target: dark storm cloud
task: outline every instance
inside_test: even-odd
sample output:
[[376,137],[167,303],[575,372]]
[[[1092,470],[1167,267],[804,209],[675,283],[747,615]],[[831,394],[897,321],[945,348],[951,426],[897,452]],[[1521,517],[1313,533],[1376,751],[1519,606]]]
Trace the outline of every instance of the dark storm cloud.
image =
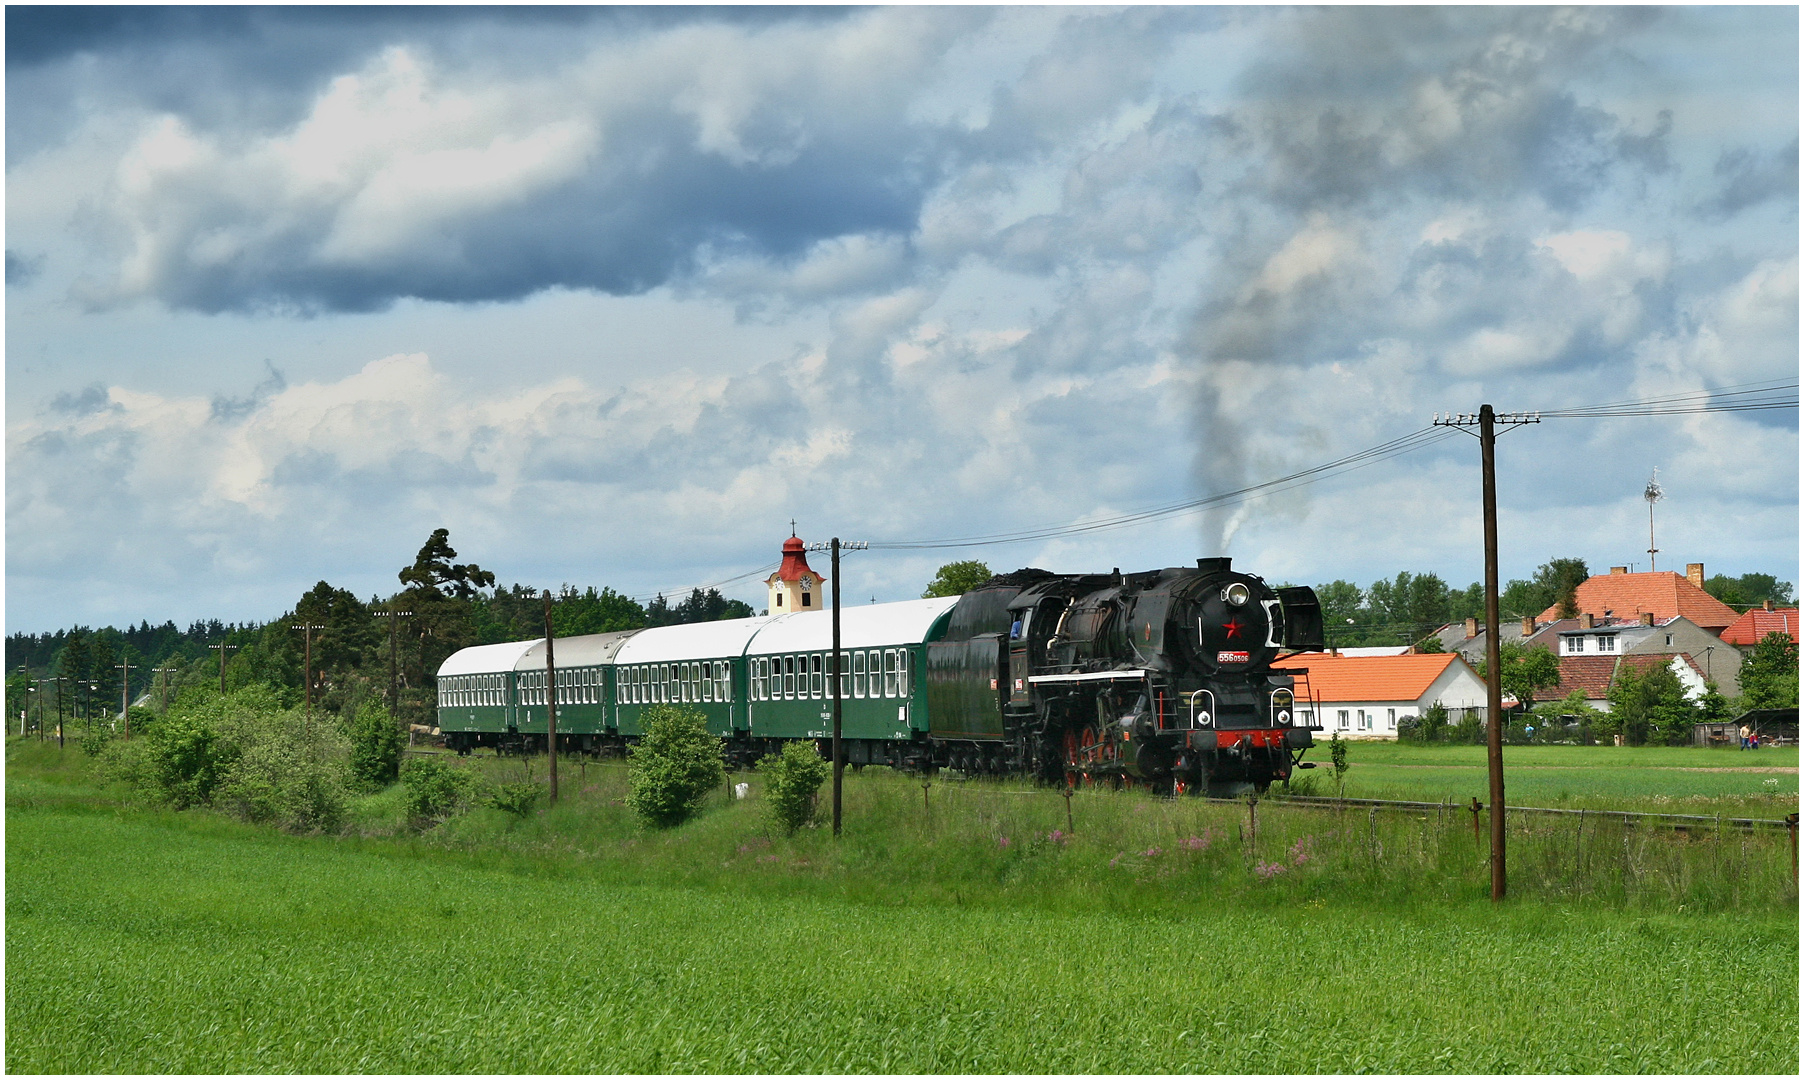
[[44,263],[44,256],[26,256],[7,249],[5,253],[5,283],[9,286],[23,286],[29,284],[38,274]]
[[242,420],[285,389],[287,385],[285,376],[273,363],[265,359],[266,376],[253,389],[249,395],[238,399],[217,394],[211,401],[210,415],[213,421],[231,423]]
[[1717,162],[1713,173],[1720,188],[1699,209],[1705,216],[1721,219],[1771,200],[1782,200],[1795,208],[1798,196],[1799,177],[1798,172],[1799,140],[1794,138],[1785,146],[1767,155],[1744,147],[1725,152]]
[[[700,28],[748,35],[731,61],[761,77],[758,34],[813,28],[829,35],[851,15],[836,9],[27,9],[9,9],[9,154],[14,162],[63,140],[97,99],[119,110],[175,118],[179,137],[202,148],[200,164],[154,165],[82,217],[102,249],[148,270],[126,287],[89,279],[79,291],[86,303],[102,305],[149,295],[172,307],[213,313],[238,310],[380,310],[402,297],[453,302],[512,300],[552,286],[636,294],[692,271],[705,253],[792,261],[817,241],[847,235],[906,234],[942,170],[935,131],[906,120],[907,85],[860,89],[851,106],[810,78],[811,56],[771,64],[769,81],[737,90],[709,55],[684,58],[694,70],[635,72],[642,84],[565,94],[562,133],[593,142],[575,175],[474,204],[432,208],[441,177],[415,172],[399,182],[423,185],[411,202],[438,216],[407,242],[349,257],[322,251],[375,174],[364,173],[323,194],[301,165],[261,153],[313,119],[320,102],[347,74],[380,80],[385,59],[401,48],[428,69],[417,92],[428,108],[458,93],[480,101],[536,92],[549,71],[572,84],[631,55],[615,47]],[[504,117],[496,125],[433,146],[437,153],[481,154],[520,130]],[[714,106],[728,111],[742,154],[700,127]],[[938,49],[911,41],[898,50],[929,64]],[[422,165],[454,184],[467,178],[453,165]],[[349,130],[386,121],[380,111],[351,117]],[[406,154],[408,138],[398,133],[388,153]],[[214,250],[222,236],[236,246],[223,258]],[[505,107],[543,108],[543,97]],[[147,248],[133,253],[118,247],[129,239]],[[945,31],[914,27],[928,39]]]

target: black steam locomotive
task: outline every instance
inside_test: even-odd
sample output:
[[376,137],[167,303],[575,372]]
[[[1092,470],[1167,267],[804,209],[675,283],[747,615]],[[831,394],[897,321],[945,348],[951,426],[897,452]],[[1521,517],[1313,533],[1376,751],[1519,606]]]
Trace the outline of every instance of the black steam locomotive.
[[1322,619],[1318,599],[1309,587],[1271,588],[1258,576],[1233,571],[1228,558],[1199,559],[1196,568],[1172,568],[1142,573],[1072,576],[1027,569],[993,579],[955,604],[941,638],[926,644],[930,724],[943,764],[970,772],[1029,772],[1048,782],[1142,782],[1169,793],[1231,794],[1288,779],[1303,750],[1312,745],[1311,728],[1299,725],[1293,676],[1270,666],[1280,651],[1322,647]]

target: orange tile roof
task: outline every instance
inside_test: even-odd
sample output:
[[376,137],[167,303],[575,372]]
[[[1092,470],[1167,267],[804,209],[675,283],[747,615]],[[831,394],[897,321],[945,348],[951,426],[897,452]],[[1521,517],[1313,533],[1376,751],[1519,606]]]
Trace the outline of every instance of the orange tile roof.
[[[1678,573],[1670,572],[1594,575],[1578,586],[1576,600],[1579,612],[1602,618],[1607,611],[1615,618],[1632,620],[1643,612],[1649,612],[1662,621],[1681,616],[1708,630],[1719,631],[1735,622],[1738,614]],[[1541,621],[1553,620],[1559,614],[1556,603],[1538,616]]]
[[1795,608],[1766,611],[1758,608],[1745,613],[1718,636],[1728,644],[1752,646],[1769,634],[1777,632],[1787,634],[1795,644],[1799,639],[1799,610]]
[[[1275,661],[1273,666],[1282,669],[1307,668],[1308,689],[1321,702],[1390,701],[1418,701],[1451,664],[1464,662],[1457,653],[1412,654],[1389,656],[1338,656],[1325,653],[1298,653]],[[1299,683],[1298,692],[1302,694],[1304,687]]]

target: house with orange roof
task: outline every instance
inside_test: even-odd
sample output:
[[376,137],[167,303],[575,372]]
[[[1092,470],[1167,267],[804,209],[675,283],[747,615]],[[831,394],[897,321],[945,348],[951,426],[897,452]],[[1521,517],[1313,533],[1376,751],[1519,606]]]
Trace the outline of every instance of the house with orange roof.
[[1721,636],[1724,641],[1746,652],[1751,650],[1758,642],[1771,633],[1787,634],[1793,643],[1799,643],[1799,608],[1775,608],[1771,601],[1767,601],[1764,606],[1743,613],[1739,619],[1722,632]]
[[1687,698],[1695,702],[1701,699],[1706,689],[1706,675],[1693,658],[1683,653],[1648,651],[1619,655],[1566,655],[1559,658],[1560,684],[1547,692],[1541,700],[1558,701],[1577,691],[1581,692],[1590,708],[1599,712],[1611,711],[1607,692],[1620,671],[1626,669],[1640,673],[1658,666],[1668,666],[1678,678]]
[[1319,724],[1326,733],[1338,733],[1347,738],[1396,738],[1398,723],[1439,703],[1447,709],[1451,720],[1485,713],[1487,688],[1471,666],[1456,653],[1355,656],[1332,653],[1298,653],[1279,659],[1273,666],[1295,674],[1298,710],[1305,725]]
[[[1576,594],[1577,613],[1599,619],[1637,620],[1650,613],[1657,622],[1681,616],[1713,634],[1720,634],[1738,620],[1738,613],[1703,590],[1704,563],[1689,563],[1683,576],[1672,572],[1629,573],[1627,567],[1611,567],[1608,574],[1594,575],[1578,586]],[[1550,622],[1559,618],[1559,604],[1554,604],[1541,614],[1536,622]]]

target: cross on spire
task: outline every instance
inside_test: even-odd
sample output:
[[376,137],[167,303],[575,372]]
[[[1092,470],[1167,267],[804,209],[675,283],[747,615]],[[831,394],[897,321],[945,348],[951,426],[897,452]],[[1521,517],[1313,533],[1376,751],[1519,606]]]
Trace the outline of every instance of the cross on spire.
[[792,531],[792,537],[797,536],[796,529],[796,521],[792,517],[791,521]]

